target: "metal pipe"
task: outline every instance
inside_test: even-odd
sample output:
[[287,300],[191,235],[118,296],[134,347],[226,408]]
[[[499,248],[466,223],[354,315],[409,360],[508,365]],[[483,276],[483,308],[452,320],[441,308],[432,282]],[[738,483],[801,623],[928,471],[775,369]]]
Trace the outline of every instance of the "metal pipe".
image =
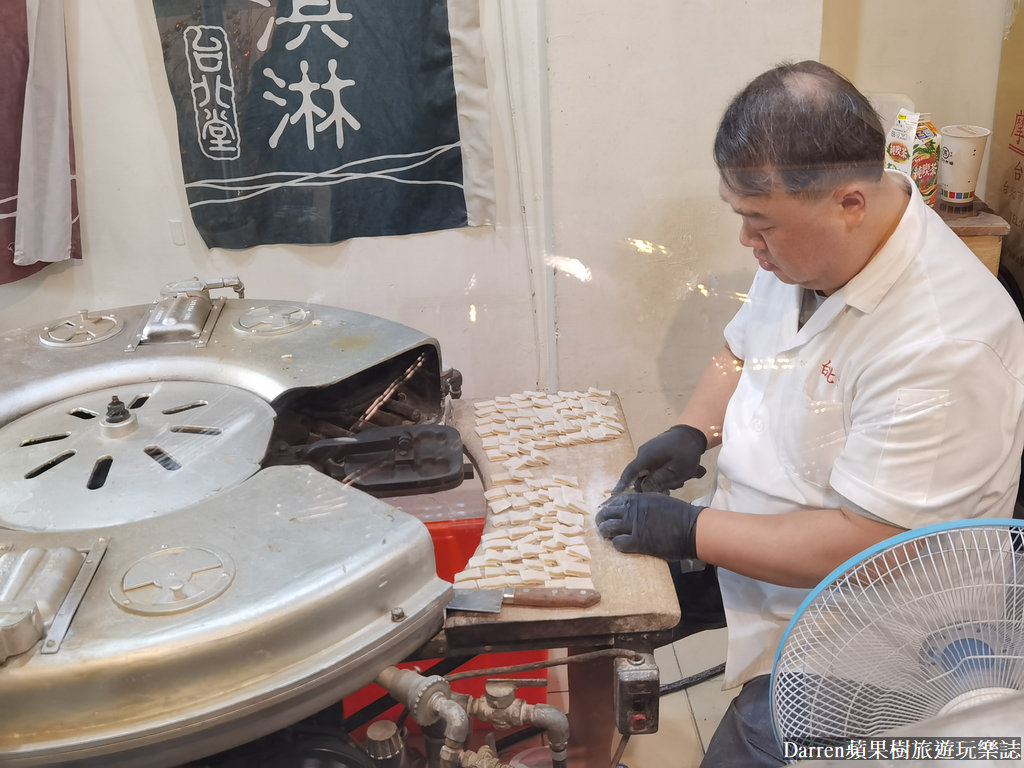
[[552,757],[553,768],[565,768],[567,760],[569,733],[569,726],[568,719],[565,713],[553,706],[545,704],[528,704],[523,707],[523,719],[546,731]]
[[437,676],[425,677],[411,670],[387,667],[378,674],[376,682],[407,707],[414,720],[422,726],[428,726],[440,720],[444,722],[444,742],[440,750],[440,768],[459,768],[461,755],[469,738],[471,727],[470,717],[458,694],[453,694],[445,680]]
[[386,690],[398,701],[404,704],[415,721],[422,726],[430,725],[439,719],[440,713],[437,705],[439,701],[447,700],[451,694],[449,684],[440,676],[424,676],[412,670],[401,669],[392,666],[384,668],[378,675],[375,682]]
[[546,732],[554,768],[566,768],[569,736],[568,717],[556,707],[546,704],[528,704],[513,696],[517,680],[488,680],[488,694],[482,699],[452,692],[443,677],[425,677],[411,670],[387,667],[378,674],[376,682],[407,707],[414,720],[422,726],[428,726],[440,720],[444,722],[444,742],[440,750],[440,768],[506,768],[495,756],[466,750],[471,728],[470,713],[485,721],[505,727],[530,723]]
[[460,756],[469,738],[471,724],[469,716],[465,709],[452,699],[439,697],[434,697],[431,703],[432,708],[446,724],[445,733],[445,742],[441,748],[441,768],[457,768],[461,765]]

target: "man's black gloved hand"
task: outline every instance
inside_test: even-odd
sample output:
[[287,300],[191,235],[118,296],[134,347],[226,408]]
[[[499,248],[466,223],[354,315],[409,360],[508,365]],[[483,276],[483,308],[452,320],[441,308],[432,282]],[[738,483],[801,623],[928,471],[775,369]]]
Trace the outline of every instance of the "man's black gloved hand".
[[620,552],[649,554],[673,561],[696,557],[695,529],[697,518],[703,508],[661,493],[627,493],[611,499],[596,515],[597,528],[603,537],[611,539],[614,546]]
[[687,425],[675,425],[668,430],[646,442],[640,447],[634,460],[627,465],[611,494],[618,495],[630,488],[643,492],[665,492],[682,487],[686,480],[702,477],[706,471],[700,464],[700,458],[707,447],[707,439],[702,431]]

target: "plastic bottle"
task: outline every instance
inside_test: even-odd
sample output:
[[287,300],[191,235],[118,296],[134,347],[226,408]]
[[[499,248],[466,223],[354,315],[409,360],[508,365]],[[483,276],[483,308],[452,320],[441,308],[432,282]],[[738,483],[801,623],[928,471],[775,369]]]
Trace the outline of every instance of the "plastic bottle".
[[927,113],[920,113],[917,126],[912,158],[911,175],[927,205],[934,207],[938,199],[938,185],[937,181],[938,165],[941,138],[938,130],[931,121],[931,115]]
[[931,121],[929,113],[917,113],[903,108],[897,115],[894,123],[887,136],[885,152],[885,167],[900,170],[912,178],[927,204],[934,207],[938,199],[937,173],[941,136]]

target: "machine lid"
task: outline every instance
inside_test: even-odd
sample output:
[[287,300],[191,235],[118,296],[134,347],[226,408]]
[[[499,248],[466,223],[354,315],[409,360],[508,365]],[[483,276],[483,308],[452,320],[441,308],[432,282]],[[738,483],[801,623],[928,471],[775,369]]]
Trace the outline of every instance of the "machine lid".
[[[268,467],[232,488],[176,512],[105,529],[110,541],[58,652],[46,655],[39,647],[8,658],[0,669],[0,764],[7,766],[73,766],[167,768],[244,743],[317,712],[372,681],[382,667],[401,661],[440,629],[452,586],[436,577],[430,533],[415,518],[306,466]],[[16,554],[37,549],[48,551],[91,539],[91,532],[0,532]]]
[[258,471],[273,424],[274,410],[258,396],[237,387],[207,382],[161,381],[113,387],[70,397],[39,409],[0,428],[0,526],[23,530],[83,530],[142,520],[188,506],[242,481]]

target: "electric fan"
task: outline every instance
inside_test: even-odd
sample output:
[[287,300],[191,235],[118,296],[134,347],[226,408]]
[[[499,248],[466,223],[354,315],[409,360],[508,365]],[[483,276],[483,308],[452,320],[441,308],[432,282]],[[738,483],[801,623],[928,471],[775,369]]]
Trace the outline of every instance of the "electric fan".
[[960,712],[976,705],[1024,691],[1024,520],[978,519],[937,525],[909,531],[879,543],[840,566],[807,597],[788,626],[777,653],[771,681],[772,716],[777,740],[782,744],[827,745],[857,738],[876,736],[938,716]]

